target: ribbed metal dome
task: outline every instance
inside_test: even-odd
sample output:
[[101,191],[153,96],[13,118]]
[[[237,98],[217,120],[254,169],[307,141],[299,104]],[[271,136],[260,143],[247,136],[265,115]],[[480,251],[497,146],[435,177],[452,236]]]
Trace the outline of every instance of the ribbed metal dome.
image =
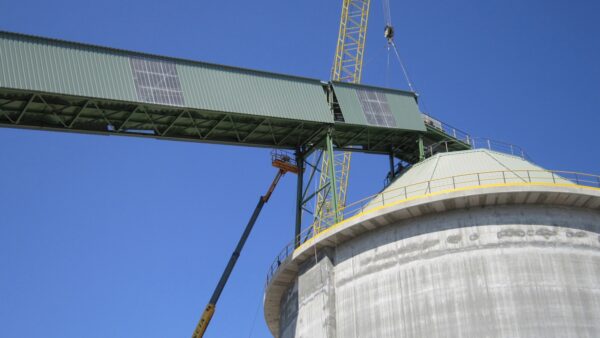
[[520,157],[506,154],[486,149],[471,150],[443,153],[439,153],[413,166],[390,185],[389,189],[396,187],[408,185],[420,182],[428,181],[466,174],[476,173],[510,171],[515,171],[516,175],[519,171],[530,170],[543,170],[545,169],[532,163]]
[[526,183],[534,181],[540,183],[569,184],[573,183],[560,175],[549,171],[523,158],[486,149],[476,149],[472,150],[444,153],[439,153],[411,167],[405,171],[368,204],[367,208],[383,204],[381,195],[384,194],[383,201],[387,204],[394,201],[425,194],[440,192],[451,189],[464,189],[475,186],[491,186],[498,184],[515,183],[513,184]]

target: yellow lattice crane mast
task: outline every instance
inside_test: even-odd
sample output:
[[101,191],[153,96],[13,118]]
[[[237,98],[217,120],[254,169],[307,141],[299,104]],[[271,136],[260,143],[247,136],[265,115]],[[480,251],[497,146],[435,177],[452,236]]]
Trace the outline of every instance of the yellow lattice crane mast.
[[[343,82],[360,83],[361,79],[368,21],[370,4],[370,0],[343,0],[338,39],[330,80]],[[347,193],[351,156],[350,152],[336,152],[324,150],[322,155],[321,168],[317,198],[315,206],[315,220],[313,224],[315,232],[340,220],[342,216],[339,210],[345,206]],[[337,119],[343,120],[342,116],[333,116]],[[331,144],[325,149],[332,149]]]

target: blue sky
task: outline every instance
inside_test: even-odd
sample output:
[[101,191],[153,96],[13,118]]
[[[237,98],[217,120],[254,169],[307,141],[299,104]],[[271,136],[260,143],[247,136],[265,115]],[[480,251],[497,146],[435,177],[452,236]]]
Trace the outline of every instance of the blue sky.
[[[270,166],[269,150],[125,138],[0,129],[0,336],[5,337],[118,337],[189,337],[258,198],[268,186],[275,172]],[[422,1],[391,1],[392,17],[397,33],[397,43],[422,99],[422,109],[472,134],[515,143],[525,148],[537,163],[550,169],[600,173],[597,136],[600,123],[600,26],[598,1]],[[256,69],[328,79],[335,46],[341,1],[97,1],[0,1],[0,29]],[[262,295],[267,267],[293,234],[295,177],[285,177],[265,209],[222,296],[207,336],[212,337],[268,337],[262,311]],[[380,0],[372,1],[363,83],[386,85],[386,55]],[[355,155],[350,185],[350,201],[380,190],[387,168],[387,157]],[[406,89],[398,64],[392,64],[388,85]]]

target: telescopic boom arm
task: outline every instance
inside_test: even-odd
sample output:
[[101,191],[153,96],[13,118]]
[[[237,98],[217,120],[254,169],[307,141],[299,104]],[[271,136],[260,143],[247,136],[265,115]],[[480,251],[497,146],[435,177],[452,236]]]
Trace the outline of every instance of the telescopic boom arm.
[[202,315],[191,338],[202,338],[215,311],[216,304],[228,280],[247,239],[265,203],[267,203],[275,188],[282,176],[288,172],[299,173],[298,166],[291,162],[291,158],[287,155],[274,153],[273,156],[273,165],[279,169],[274,179],[265,195],[261,196],[247,225],[213,293]]

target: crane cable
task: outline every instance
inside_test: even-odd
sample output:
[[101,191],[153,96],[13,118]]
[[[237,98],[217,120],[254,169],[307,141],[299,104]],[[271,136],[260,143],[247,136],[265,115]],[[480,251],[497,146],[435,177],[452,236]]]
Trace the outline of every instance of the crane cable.
[[387,60],[385,76],[386,86],[389,87],[390,87],[390,45],[388,42],[387,47]]
[[404,75],[409,87],[412,92],[416,92],[412,83],[409,77],[408,73],[404,64],[397,49],[396,45],[393,40],[390,40],[391,45],[393,48],[399,62]]
[[391,13],[390,9],[389,0],[384,0],[382,1],[383,5],[383,8],[384,18],[386,25],[392,26],[391,19]]
[[404,63],[401,58],[396,45],[393,39],[394,37],[394,30],[391,19],[391,12],[390,7],[389,0],[383,0],[383,10],[384,18],[385,22],[384,35],[387,40],[388,58],[387,69],[388,74],[389,72],[389,60],[390,46],[393,47],[396,56],[400,65],[406,81],[411,91],[416,92],[412,82],[411,81]]

